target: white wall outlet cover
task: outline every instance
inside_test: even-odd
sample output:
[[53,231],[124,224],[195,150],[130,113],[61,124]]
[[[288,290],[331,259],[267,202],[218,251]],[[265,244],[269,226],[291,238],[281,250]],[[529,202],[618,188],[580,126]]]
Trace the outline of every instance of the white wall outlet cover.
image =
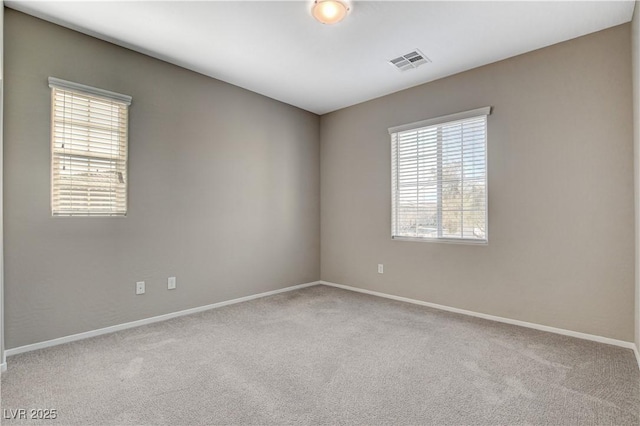
[[145,292],[145,282],[143,281],[139,281],[141,282],[136,282],[136,295],[144,294]]
[[378,264],[378,273],[382,274],[383,272],[383,264]]
[[169,277],[168,280],[168,289],[171,290],[176,288],[176,277]]

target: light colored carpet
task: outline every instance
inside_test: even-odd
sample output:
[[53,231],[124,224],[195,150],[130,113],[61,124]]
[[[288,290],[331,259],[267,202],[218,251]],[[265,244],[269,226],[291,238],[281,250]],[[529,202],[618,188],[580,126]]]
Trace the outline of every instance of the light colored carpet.
[[[210,424],[427,424],[448,425],[509,424],[588,425],[593,424],[640,425],[640,374],[632,350],[482,320],[323,286],[317,286],[8,358],[9,371],[2,376],[2,409],[56,408],[59,418],[54,421],[36,420],[33,424],[158,424],[181,425]],[[4,425],[24,422],[3,420]]]

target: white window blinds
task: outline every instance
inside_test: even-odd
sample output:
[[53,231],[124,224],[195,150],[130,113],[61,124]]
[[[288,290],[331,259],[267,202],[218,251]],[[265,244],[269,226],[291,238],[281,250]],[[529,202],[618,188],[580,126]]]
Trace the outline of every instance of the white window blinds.
[[52,89],[52,129],[51,133],[52,167],[52,215],[57,216],[125,216],[127,211],[127,180],[128,108],[131,103],[131,97],[50,77],[49,84]]
[[490,106],[474,110],[388,129],[391,135],[392,179],[392,238],[462,241],[485,243],[487,239],[487,117],[490,113]]

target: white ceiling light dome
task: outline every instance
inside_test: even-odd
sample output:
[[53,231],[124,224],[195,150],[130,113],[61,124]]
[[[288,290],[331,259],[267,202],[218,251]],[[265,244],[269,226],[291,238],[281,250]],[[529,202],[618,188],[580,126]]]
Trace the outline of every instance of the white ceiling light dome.
[[343,20],[350,9],[346,3],[340,0],[315,0],[312,9],[312,13],[315,19],[324,24],[335,24]]

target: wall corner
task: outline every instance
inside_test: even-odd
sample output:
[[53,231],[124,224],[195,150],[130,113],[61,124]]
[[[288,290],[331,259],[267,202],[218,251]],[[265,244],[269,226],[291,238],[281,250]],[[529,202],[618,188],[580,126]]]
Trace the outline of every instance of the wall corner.
[[632,44],[632,64],[633,104],[632,111],[633,119],[634,175],[635,239],[635,325],[635,344],[637,349],[636,355],[640,349],[640,260],[638,254],[640,250],[640,143],[640,8],[638,0],[636,0],[632,20],[631,30]]

